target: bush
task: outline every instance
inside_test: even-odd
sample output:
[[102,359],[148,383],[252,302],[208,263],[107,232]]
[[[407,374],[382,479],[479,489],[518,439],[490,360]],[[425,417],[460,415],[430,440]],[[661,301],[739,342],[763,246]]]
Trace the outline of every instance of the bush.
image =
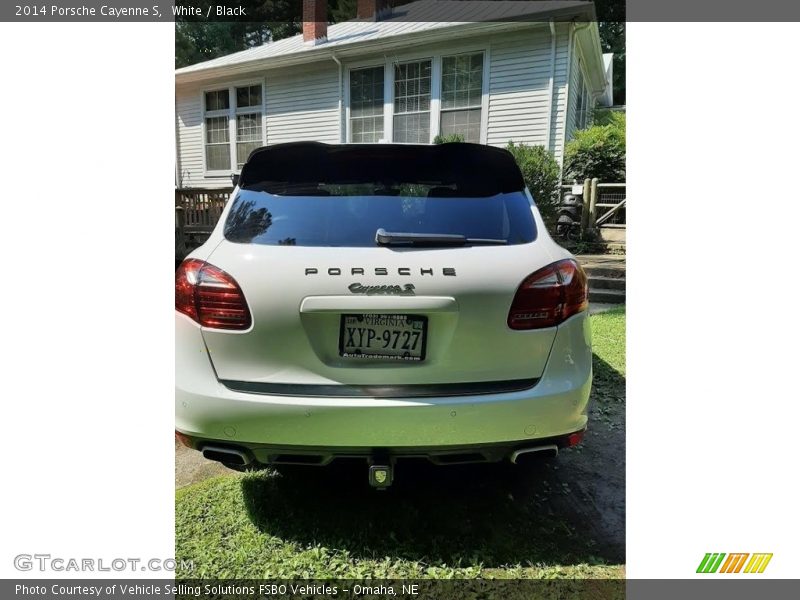
[[507,149],[514,157],[521,171],[526,184],[532,195],[546,224],[551,225],[555,222],[556,210],[558,202],[558,191],[560,171],[559,166],[552,154],[541,146],[530,146],[522,144],[516,144],[512,141],[508,144]]
[[464,136],[460,134],[440,135],[442,134],[435,136],[434,140],[434,144],[457,143],[462,143],[465,141]]
[[625,166],[626,160],[625,113],[608,111],[600,115],[598,124],[584,130],[577,131],[573,140],[566,144],[564,160],[564,180],[582,182],[587,178],[597,178],[604,182],[624,182],[626,175]]

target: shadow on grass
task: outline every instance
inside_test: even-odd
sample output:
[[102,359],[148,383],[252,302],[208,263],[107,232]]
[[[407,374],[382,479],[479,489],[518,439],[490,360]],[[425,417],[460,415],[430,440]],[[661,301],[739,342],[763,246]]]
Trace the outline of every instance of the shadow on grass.
[[401,559],[458,567],[482,563],[485,568],[522,564],[616,564],[624,562],[625,479],[624,410],[625,379],[595,355],[596,383],[587,438],[582,446],[563,452],[557,460],[547,460],[530,467],[516,467],[507,463],[463,466],[434,466],[424,461],[399,462],[393,485],[387,492],[370,489],[364,460],[322,468],[298,468],[285,475],[263,474],[242,479],[243,494],[249,517],[259,530],[302,545],[319,544],[349,552],[354,558]]

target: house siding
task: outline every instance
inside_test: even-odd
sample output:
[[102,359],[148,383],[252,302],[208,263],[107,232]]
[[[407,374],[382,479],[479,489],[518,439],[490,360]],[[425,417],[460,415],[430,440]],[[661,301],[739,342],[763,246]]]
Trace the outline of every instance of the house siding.
[[569,94],[566,123],[566,141],[572,139],[576,127],[577,109],[577,87],[579,83],[579,57],[574,39],[572,42],[573,46],[570,55],[569,82],[568,88]]
[[178,148],[177,183],[178,187],[224,187],[230,185],[230,180],[225,181],[218,178],[210,183],[205,180],[203,171],[202,106],[199,88],[184,88],[177,92],[175,100],[177,133],[176,137]]
[[341,121],[339,106],[339,76],[338,67],[331,60],[331,66],[298,72],[297,69],[266,75],[266,112],[267,144],[273,144],[296,141],[316,141],[330,143],[340,143]]
[[[487,144],[504,147],[510,141],[548,147],[554,152],[556,159],[560,159],[566,110],[566,91],[568,30],[566,25],[557,28],[554,81],[552,104],[550,96],[550,79],[552,71],[551,54],[551,35],[549,29],[540,29],[526,36],[519,36],[492,43],[489,79],[489,98]],[[550,119],[547,113],[552,110]]]
[[[557,29],[553,95],[550,99],[551,55],[551,33],[547,25],[512,35],[476,36],[441,44],[409,48],[409,53],[439,55],[458,52],[461,48],[487,50],[488,68],[485,137],[486,144],[503,147],[510,141],[547,146],[561,163],[564,141],[569,138],[574,127],[574,87],[567,88],[569,53],[569,24],[558,24]],[[333,143],[344,142],[343,126],[345,107],[339,105],[339,69],[334,61],[311,66],[269,70],[236,77],[237,82],[262,80],[265,84],[265,138],[267,144],[309,140]],[[210,83],[187,85],[176,87],[176,117],[179,169],[178,185],[185,187],[230,188],[230,177],[207,177],[204,172],[202,91],[235,83],[227,78]],[[351,58],[345,62],[345,69],[386,57],[365,55],[362,59]],[[577,55],[573,47],[571,80],[577,80]],[[399,52],[394,58],[403,58]]]
[[567,85],[568,65],[569,25],[564,25],[557,30],[556,45],[556,61],[553,106],[553,118],[551,131],[552,139],[551,148],[557,161],[561,164],[563,157],[563,150],[566,137],[566,118],[568,99],[568,89]]
[[266,72],[258,72],[233,79],[224,79],[202,85],[182,86],[176,89],[175,99],[178,152],[178,186],[197,188],[231,188],[230,176],[206,176],[204,169],[204,155],[202,95],[204,91],[239,83],[264,81],[266,143],[273,144],[294,141],[316,141],[334,143],[340,142],[340,128],[338,82],[338,68],[332,61],[330,66],[307,69],[285,69]]
[[[570,62],[571,62],[568,92],[569,97],[568,101],[566,123],[566,136],[565,143],[573,138],[575,132],[578,128],[577,123],[577,104],[578,96],[577,89],[581,80],[580,75],[581,70],[584,70],[583,76],[583,81],[586,82],[586,74],[583,66],[583,62],[580,58],[580,52],[578,47],[573,40],[573,45]],[[594,112],[596,105],[595,99],[590,95],[588,97],[587,118],[587,123],[592,123]]]

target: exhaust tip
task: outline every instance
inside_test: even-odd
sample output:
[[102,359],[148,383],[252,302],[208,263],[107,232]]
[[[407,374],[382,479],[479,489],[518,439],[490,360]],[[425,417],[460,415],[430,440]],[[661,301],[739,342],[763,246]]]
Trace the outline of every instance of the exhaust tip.
[[529,464],[545,458],[557,457],[558,453],[558,446],[554,444],[546,445],[520,449],[513,452],[510,456],[510,461],[514,464]]
[[252,461],[246,452],[234,448],[230,448],[214,446],[204,446],[202,450],[202,454],[206,459],[227,464],[246,466]]

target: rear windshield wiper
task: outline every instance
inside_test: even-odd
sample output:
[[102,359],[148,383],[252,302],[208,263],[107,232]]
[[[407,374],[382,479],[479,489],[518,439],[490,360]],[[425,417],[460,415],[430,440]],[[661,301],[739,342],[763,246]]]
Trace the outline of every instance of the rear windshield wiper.
[[458,234],[416,233],[406,233],[388,232],[381,228],[377,230],[375,238],[377,244],[386,246],[391,245],[433,246],[445,246],[450,245],[454,246],[471,244],[492,245],[507,245],[508,241],[503,239],[481,238],[473,238]]

